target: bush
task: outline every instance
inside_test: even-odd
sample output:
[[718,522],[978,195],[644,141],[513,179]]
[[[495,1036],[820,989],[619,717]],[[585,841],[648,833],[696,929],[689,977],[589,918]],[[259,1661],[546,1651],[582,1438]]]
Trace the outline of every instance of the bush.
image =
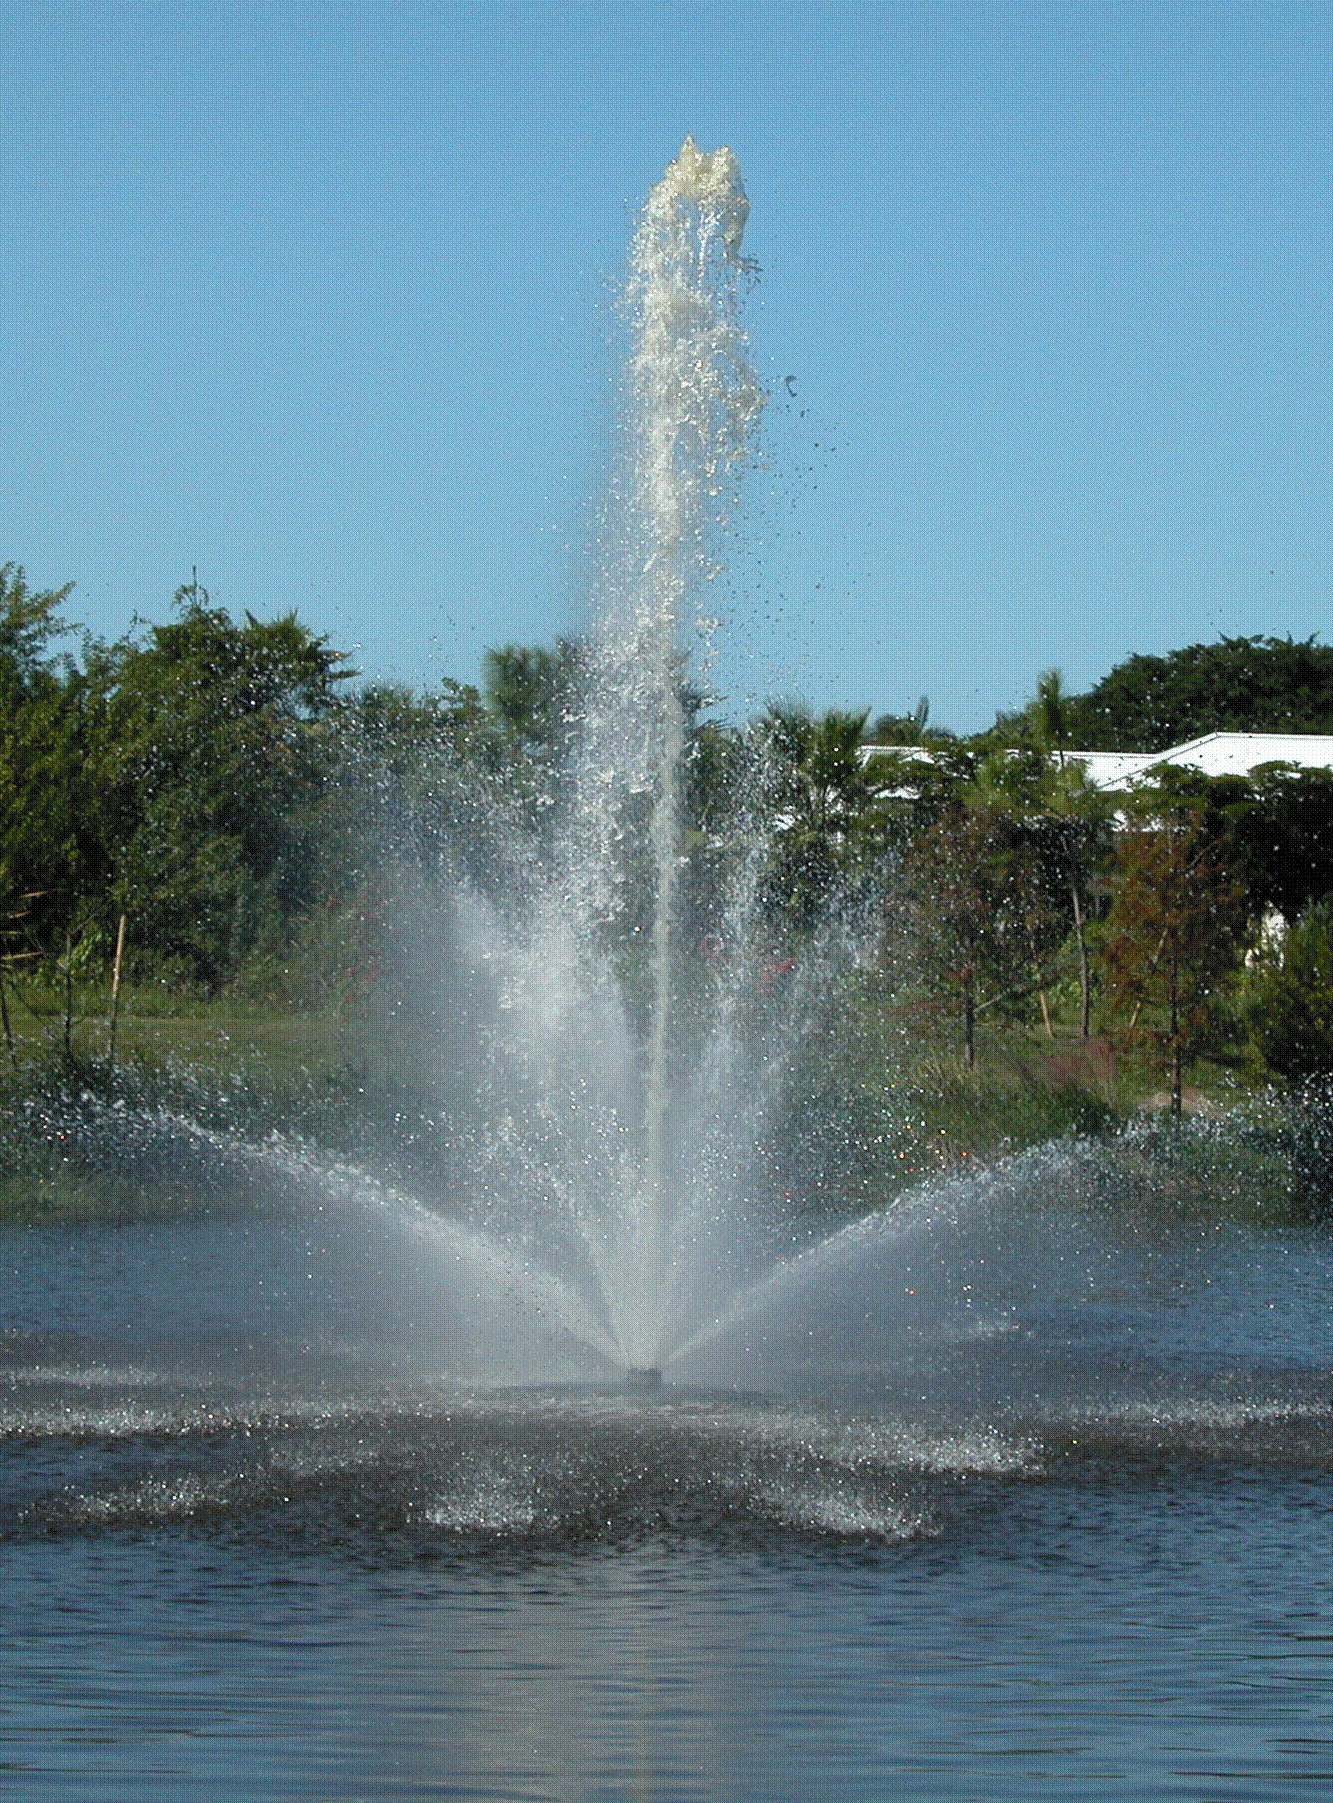
[[1267,963],[1253,983],[1248,1013],[1251,1036],[1258,1052],[1272,1071],[1294,1082],[1333,1073],[1333,903],[1323,902],[1307,910],[1288,931],[1279,954]]

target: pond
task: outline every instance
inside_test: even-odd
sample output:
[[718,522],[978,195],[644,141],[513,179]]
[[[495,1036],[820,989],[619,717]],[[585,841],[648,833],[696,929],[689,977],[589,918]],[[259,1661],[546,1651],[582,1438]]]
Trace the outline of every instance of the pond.
[[629,1396],[608,1383],[486,1384],[448,1357],[449,1328],[430,1321],[438,1273],[426,1251],[392,1247],[383,1222],[286,1214],[6,1234],[0,1453],[4,1631],[0,1639],[0,1795],[93,1803],[195,1799],[765,1799],[1186,1798],[1224,1802],[1316,1796],[1333,1783],[1333,1547],[1328,1242],[1309,1232],[1190,1226],[1149,1236],[1048,1234],[1041,1282],[1022,1231],[929,1245],[933,1259],[978,1305],[933,1339],[886,1328],[931,1289],[925,1245],[895,1237],[893,1259],[871,1235],[819,1294],[829,1333],[814,1338],[796,1300],[655,1396]]

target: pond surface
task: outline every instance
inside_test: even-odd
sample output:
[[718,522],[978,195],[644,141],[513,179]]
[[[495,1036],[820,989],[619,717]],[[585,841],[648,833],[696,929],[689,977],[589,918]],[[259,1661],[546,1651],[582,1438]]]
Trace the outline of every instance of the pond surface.
[[[1132,1246],[1103,1231],[1066,1234],[1038,1284],[1021,1232],[968,1241],[872,1245],[819,1280],[830,1332],[815,1346],[799,1296],[653,1399],[602,1384],[505,1388],[452,1368],[429,1313],[437,1276],[428,1257],[387,1250],[383,1227],[287,1217],[0,1235],[7,1300],[0,1351],[0,1795],[75,1803],[317,1799],[909,1799],[1312,1798],[1333,1791],[1333,1423],[1329,1245],[1312,1234],[1189,1229]],[[928,1288],[928,1249],[970,1303],[939,1336],[890,1330]]]

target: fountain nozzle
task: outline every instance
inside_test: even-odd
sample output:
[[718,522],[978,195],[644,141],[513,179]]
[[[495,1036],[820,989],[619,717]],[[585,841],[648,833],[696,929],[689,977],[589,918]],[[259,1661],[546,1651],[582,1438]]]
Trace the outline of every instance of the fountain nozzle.
[[637,1392],[653,1392],[661,1389],[663,1380],[661,1368],[646,1366],[628,1366],[625,1373],[625,1389]]

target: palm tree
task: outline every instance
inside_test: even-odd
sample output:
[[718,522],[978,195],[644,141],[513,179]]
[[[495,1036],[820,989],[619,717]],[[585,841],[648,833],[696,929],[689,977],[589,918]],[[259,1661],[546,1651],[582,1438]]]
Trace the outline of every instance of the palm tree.
[[884,819],[877,778],[867,768],[862,752],[868,714],[831,710],[819,717],[791,704],[771,704],[759,724],[768,770],[768,802],[776,823],[774,884],[779,898],[804,924],[811,924],[821,908],[838,903],[880,842]]
[[1086,911],[1083,887],[1087,869],[1083,855],[1091,830],[1107,816],[1104,803],[1088,781],[1081,765],[1068,762],[1066,698],[1060,672],[1054,668],[1040,676],[1031,715],[1037,747],[1045,758],[1054,763],[1054,781],[1049,784],[1046,800],[1070,898],[1073,926],[1078,955],[1080,991],[1080,1036],[1089,1038],[1091,1003],[1090,962],[1086,931]]

